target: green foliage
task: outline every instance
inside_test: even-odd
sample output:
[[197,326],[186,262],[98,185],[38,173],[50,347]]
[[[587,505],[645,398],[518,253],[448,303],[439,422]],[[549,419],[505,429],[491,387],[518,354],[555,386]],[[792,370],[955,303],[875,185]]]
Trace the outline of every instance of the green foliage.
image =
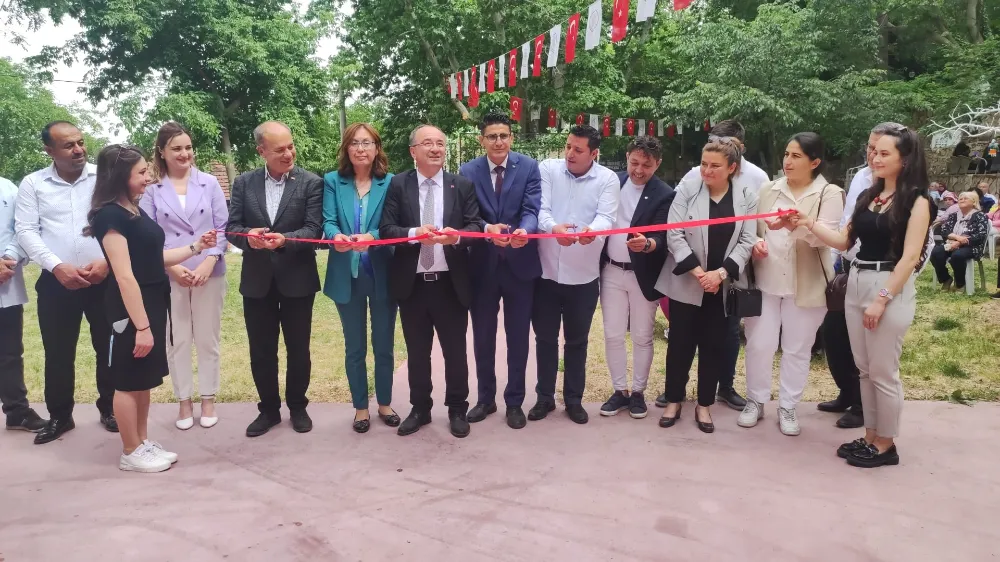
[[39,133],[46,123],[56,120],[66,120],[74,122],[84,131],[87,146],[91,154],[96,154],[106,141],[86,133],[101,129],[92,115],[77,108],[67,108],[56,103],[51,93],[45,86],[45,82],[23,66],[12,63],[7,59],[0,58],[0,176],[17,183],[27,174],[49,165],[51,161],[43,150]]

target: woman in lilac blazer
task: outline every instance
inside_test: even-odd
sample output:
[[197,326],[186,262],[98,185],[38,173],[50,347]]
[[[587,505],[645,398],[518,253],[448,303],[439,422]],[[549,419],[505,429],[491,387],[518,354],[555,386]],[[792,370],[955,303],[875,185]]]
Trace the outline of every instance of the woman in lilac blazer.
[[[200,426],[208,428],[219,422],[214,409],[214,400],[220,385],[220,344],[222,309],[227,288],[224,255],[228,245],[220,232],[217,246],[176,266],[170,267],[172,342],[168,344],[167,357],[175,395],[181,404],[176,426],[185,431],[193,426],[193,374],[192,343],[197,351],[201,403]],[[154,151],[154,161],[158,180],[147,188],[139,204],[165,232],[165,249],[184,247],[195,242],[203,232],[214,229],[223,230],[228,222],[228,209],[224,194],[216,178],[195,168],[191,137],[182,126],[174,122],[167,122],[159,130]]]

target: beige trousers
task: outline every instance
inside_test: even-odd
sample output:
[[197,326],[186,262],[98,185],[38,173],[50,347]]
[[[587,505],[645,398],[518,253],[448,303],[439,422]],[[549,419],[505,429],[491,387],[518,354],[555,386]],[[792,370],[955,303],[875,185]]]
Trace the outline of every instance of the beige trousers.
[[875,330],[867,330],[862,323],[865,310],[877,297],[892,272],[862,271],[852,268],[849,276],[845,301],[845,313],[851,346],[855,362],[860,372],[861,396],[866,429],[874,429],[878,437],[893,438],[898,437],[904,397],[899,371],[900,359],[904,337],[914,318],[916,305],[915,274],[908,279],[901,292],[889,302]]
[[191,399],[194,391],[194,380],[192,344],[197,351],[200,396],[213,398],[220,388],[220,345],[222,312],[227,285],[225,276],[210,277],[205,286],[185,288],[171,280],[171,312],[173,345],[168,341],[167,357],[174,393],[178,400]]

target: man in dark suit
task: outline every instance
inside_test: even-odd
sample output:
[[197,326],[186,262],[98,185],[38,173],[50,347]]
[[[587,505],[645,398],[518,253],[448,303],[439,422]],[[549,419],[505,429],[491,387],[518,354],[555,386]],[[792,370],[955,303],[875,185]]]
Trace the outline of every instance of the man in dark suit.
[[535,280],[542,274],[536,242],[520,236],[537,232],[541,192],[541,181],[537,162],[529,157],[510,150],[513,135],[509,118],[504,114],[493,113],[485,115],[481,123],[479,140],[487,154],[462,165],[460,174],[474,182],[485,232],[512,234],[511,238],[497,238],[480,241],[472,246],[470,253],[473,293],[471,312],[478,384],[478,404],[468,413],[468,422],[480,422],[496,411],[496,342],[500,299],[504,304],[504,319],[507,347],[508,384],[504,392],[507,425],[515,429],[524,428],[526,420],[522,407],[525,395],[525,375],[529,346],[529,332]]
[[409,145],[416,169],[393,176],[385,200],[379,233],[382,239],[413,237],[439,232],[424,239],[397,246],[389,266],[389,292],[399,303],[399,312],[408,354],[407,362],[412,410],[397,430],[399,435],[410,435],[431,421],[432,393],[431,356],[434,330],[438,335],[445,362],[445,404],[448,408],[451,434],[459,438],[470,434],[467,418],[469,388],[466,343],[469,307],[472,301],[468,249],[473,239],[460,237],[461,231],[482,232],[482,225],[474,185],[467,179],[443,171],[447,139],[441,130],[431,125],[420,125],[410,134]]
[[306,411],[308,401],[306,397],[311,375],[310,343],[313,302],[320,287],[314,247],[310,244],[291,241],[287,238],[321,238],[323,183],[321,178],[295,165],[296,152],[290,128],[279,122],[267,122],[255,128],[254,135],[258,152],[265,161],[265,167],[240,175],[233,183],[227,231],[250,236],[231,236],[231,243],[244,250],[240,289],[244,299],[244,313],[250,351],[251,369],[260,400],[258,404],[259,415],[245,430],[248,437],[261,436],[281,421],[278,373],[278,335],[283,332],[287,355],[286,398],[294,431],[302,433],[312,430],[312,422]]
[[[667,256],[666,231],[626,235],[622,234],[609,236],[601,256],[601,303],[604,325],[606,356],[614,390],[613,394],[601,408],[601,416],[612,416],[628,408],[631,418],[640,419],[648,415],[644,395],[652,362],[655,319],[659,299],[664,296],[654,288]],[[639,227],[667,223],[670,205],[674,197],[674,191],[654,175],[662,160],[662,146],[654,136],[639,136],[631,142],[626,150],[627,172],[618,172],[621,190],[615,228]],[[627,392],[627,357],[625,343],[625,331],[631,332],[633,355],[633,379],[631,393]]]

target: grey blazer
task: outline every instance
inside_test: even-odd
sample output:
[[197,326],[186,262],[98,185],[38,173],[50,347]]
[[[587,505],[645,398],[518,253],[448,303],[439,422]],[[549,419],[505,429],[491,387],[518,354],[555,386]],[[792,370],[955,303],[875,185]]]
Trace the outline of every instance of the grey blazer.
[[[672,272],[677,265],[693,253],[703,267],[707,259],[708,227],[691,228],[667,230],[668,257],[655,284],[656,290],[666,295],[669,299],[697,306],[701,305],[704,292],[696,278],[689,273],[677,275]],[[708,190],[703,183],[679,185],[669,212],[669,223],[708,219],[710,198]],[[737,264],[741,276],[736,280],[730,278],[725,281],[721,289],[725,301],[730,284],[736,282],[737,287],[747,288],[747,282],[743,273],[746,265],[751,258],[752,248],[757,241],[756,222],[737,222],[735,231],[727,247],[727,256]],[[736,216],[753,214],[757,212],[758,199],[755,192],[732,187],[733,191],[733,205]]]

